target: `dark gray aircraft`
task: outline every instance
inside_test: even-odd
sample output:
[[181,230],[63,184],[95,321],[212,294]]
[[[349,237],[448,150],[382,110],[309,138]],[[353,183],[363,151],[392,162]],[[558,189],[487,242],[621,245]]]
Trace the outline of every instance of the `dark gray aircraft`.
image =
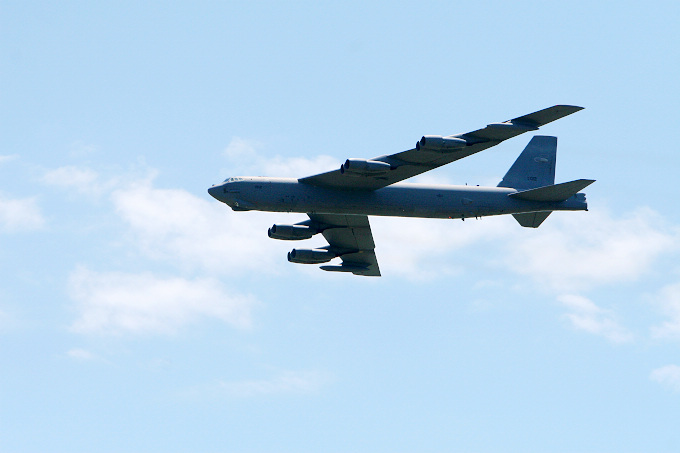
[[557,138],[550,136],[534,136],[497,187],[429,185],[398,182],[494,146],[505,140],[529,131],[576,112],[583,107],[558,105],[504,122],[488,124],[485,128],[466,133],[448,136],[423,136],[412,149],[400,153],[367,159],[349,158],[336,170],[303,178],[233,177],[211,187],[207,192],[236,211],[256,210],[261,211],[306,213],[310,219],[291,225],[273,225],[268,232],[270,238],[286,240],[303,240],[321,232],[329,245],[312,249],[294,249],[288,253],[288,262],[308,264],[323,264],[340,257],[341,265],[324,265],[320,268],[327,271],[350,272],[356,275],[380,276],[374,243],[368,219],[368,215],[456,219],[511,214],[524,227],[538,227],[552,211],[570,211],[587,210],[585,194],[578,192],[595,181],[587,178],[554,185]]

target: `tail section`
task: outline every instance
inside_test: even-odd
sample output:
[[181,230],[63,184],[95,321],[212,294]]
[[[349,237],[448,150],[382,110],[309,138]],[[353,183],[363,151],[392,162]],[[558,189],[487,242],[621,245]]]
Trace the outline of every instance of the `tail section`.
[[497,187],[502,187],[513,188],[519,190],[524,190],[547,186],[554,184],[557,141],[557,137],[549,136],[534,136],[508,171]]
[[[582,179],[564,183],[554,184],[555,180],[557,137],[549,136],[534,136],[526,147],[497,186],[515,189],[518,191],[508,195],[512,198],[536,202],[547,202],[558,203],[565,202],[576,195],[572,203],[578,203],[574,210],[586,209],[584,193],[579,195],[579,191],[592,184],[595,180]],[[512,214],[521,226],[536,228],[549,216],[552,210],[541,211]]]

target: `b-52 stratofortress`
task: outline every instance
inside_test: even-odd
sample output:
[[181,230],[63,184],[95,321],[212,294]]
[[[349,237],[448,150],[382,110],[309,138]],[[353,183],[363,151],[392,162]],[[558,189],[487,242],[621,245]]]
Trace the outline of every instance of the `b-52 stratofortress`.
[[491,147],[509,139],[581,110],[578,106],[558,105],[503,122],[490,124],[480,130],[449,136],[426,135],[419,140],[413,149],[370,159],[349,158],[336,170],[298,179],[271,177],[232,177],[208,189],[209,194],[237,211],[257,210],[262,211],[307,213],[308,219],[292,225],[276,224],[267,231],[270,238],[286,240],[305,240],[321,232],[329,245],[310,249],[294,249],[288,253],[288,262],[307,264],[323,264],[340,257],[341,264],[319,266],[324,270],[367,276],[380,276],[368,215],[458,219],[510,214],[524,227],[537,227],[554,211],[572,211],[587,210],[586,195],[579,192],[595,180],[581,179],[559,184],[554,184],[557,138],[550,136],[534,136],[497,187],[430,185],[399,182]]

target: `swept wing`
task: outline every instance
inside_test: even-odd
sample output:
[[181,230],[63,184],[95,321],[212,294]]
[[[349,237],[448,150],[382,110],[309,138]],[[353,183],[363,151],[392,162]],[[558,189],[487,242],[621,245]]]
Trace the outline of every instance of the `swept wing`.
[[369,160],[359,159],[350,159],[345,165],[349,171],[352,165],[359,168],[357,172],[344,174],[344,168],[299,179],[301,183],[324,187],[361,190],[376,190],[444,165],[499,144],[503,141],[529,131],[534,131],[544,125],[583,109],[577,106],[558,105],[500,123],[493,123],[475,131],[444,137],[423,137],[414,148],[397,154],[380,156]]

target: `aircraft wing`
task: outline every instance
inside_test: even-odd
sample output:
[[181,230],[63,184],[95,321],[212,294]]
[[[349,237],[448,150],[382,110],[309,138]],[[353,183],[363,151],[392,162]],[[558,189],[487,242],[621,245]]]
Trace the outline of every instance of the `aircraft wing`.
[[316,186],[353,190],[376,190],[484,150],[525,132],[538,130],[539,127],[583,109],[577,106],[558,105],[500,123],[493,123],[475,131],[444,137],[426,136],[417,143],[416,148],[395,154],[382,156],[367,160],[361,159],[351,159],[346,162],[343,168],[299,179],[299,182]]
[[313,223],[321,229],[324,237],[329,243],[328,249],[338,254],[342,261],[342,265],[325,265],[320,268],[328,271],[351,272],[356,275],[373,276],[381,276],[374,249],[375,247],[367,215],[308,214]]

